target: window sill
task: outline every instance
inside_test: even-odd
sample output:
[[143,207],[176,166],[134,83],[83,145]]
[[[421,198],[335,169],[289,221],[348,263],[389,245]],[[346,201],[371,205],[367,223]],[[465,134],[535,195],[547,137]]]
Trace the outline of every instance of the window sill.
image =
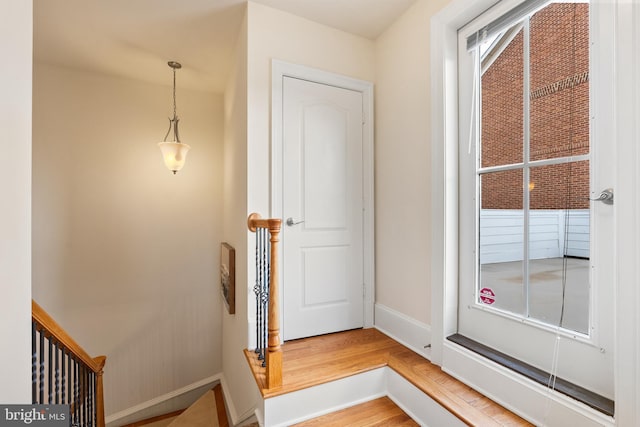
[[[519,360],[493,349],[459,334],[453,334],[446,339],[521,375],[546,387],[549,381],[550,375],[549,373],[525,363]],[[580,402],[608,416],[613,416],[614,412],[614,401],[605,397],[599,395],[572,383],[561,378],[557,377],[555,380],[555,390]]]

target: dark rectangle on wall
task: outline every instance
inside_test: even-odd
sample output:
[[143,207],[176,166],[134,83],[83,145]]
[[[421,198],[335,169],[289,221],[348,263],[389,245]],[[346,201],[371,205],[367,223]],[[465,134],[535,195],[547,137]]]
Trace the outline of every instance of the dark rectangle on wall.
[[235,250],[232,246],[225,242],[221,243],[220,270],[220,283],[222,296],[229,314],[235,314]]

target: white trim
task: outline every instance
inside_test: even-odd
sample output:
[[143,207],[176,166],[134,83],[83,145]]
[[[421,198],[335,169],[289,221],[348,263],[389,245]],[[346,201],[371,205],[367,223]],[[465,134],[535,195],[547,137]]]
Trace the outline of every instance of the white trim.
[[466,424],[414,385],[392,369],[387,368],[387,394],[390,399],[408,415],[422,426],[436,426],[459,427],[467,426]]
[[[271,197],[270,216],[274,218],[282,218],[282,169],[283,165],[282,158],[283,153],[282,144],[282,83],[284,77],[291,77],[327,85],[353,90],[362,93],[363,101],[363,176],[363,232],[364,240],[363,245],[364,315],[364,327],[372,327],[374,323],[375,280],[374,201],[374,128],[373,83],[317,69],[273,59],[272,64],[271,118],[272,122],[271,149]],[[283,325],[281,325],[281,336],[284,337]],[[281,271],[283,259],[280,257]],[[285,303],[281,301],[281,311]]]
[[282,427],[318,417],[382,397],[387,396],[408,415],[423,426],[442,426],[461,427],[465,425],[462,421],[391,368],[384,367],[306,389],[263,400],[262,405],[256,411],[256,417],[261,426]]
[[314,418],[381,397],[386,396],[386,378],[388,367],[383,367],[316,386],[274,397],[264,400],[262,405],[263,425],[271,427],[283,427]]
[[[613,418],[608,416],[558,392],[553,391],[510,370],[451,342],[447,342],[444,346],[444,355],[448,365],[442,370],[475,389],[490,399],[500,403],[506,408],[531,422],[535,425],[547,426],[579,426],[583,427],[612,426],[616,425]],[[514,396],[518,396],[516,404],[512,401],[505,402],[503,397],[505,393]]]
[[167,401],[202,387],[222,380],[224,374],[218,373],[188,385],[164,394],[134,406],[107,416],[105,420],[106,424],[110,424],[126,417]]
[[231,421],[231,425],[236,425],[254,415],[255,409],[253,407],[242,414],[238,416],[238,413],[229,390],[228,383],[223,372],[220,376],[220,381],[228,414]]
[[425,324],[381,304],[377,303],[375,306],[375,328],[427,359],[430,359],[431,350],[430,346],[431,342],[431,329],[429,325]]
[[640,68],[640,33],[637,29],[640,24],[640,6],[637,1],[615,0],[598,2],[595,6],[605,11],[615,27],[610,33],[617,43],[602,48],[611,51],[613,60],[608,66],[615,73],[611,88],[614,123],[609,124],[613,133],[608,137],[616,143],[615,186],[616,196],[614,208],[615,234],[616,241],[615,252],[617,274],[615,279],[616,299],[615,321],[616,325],[615,360],[616,396],[621,396],[616,402],[616,420],[620,426],[640,426],[640,315],[637,309],[640,304],[640,292],[637,287],[640,274],[640,184],[638,141],[640,137],[640,125],[637,118],[640,113],[640,84],[637,79]]

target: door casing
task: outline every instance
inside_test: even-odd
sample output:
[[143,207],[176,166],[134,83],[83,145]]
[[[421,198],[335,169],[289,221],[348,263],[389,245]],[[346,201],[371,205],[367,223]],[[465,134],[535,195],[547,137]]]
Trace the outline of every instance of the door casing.
[[[272,218],[282,218],[283,188],[283,119],[282,115],[283,107],[283,77],[290,77],[356,91],[362,93],[363,105],[363,225],[363,288],[364,328],[372,327],[374,323],[374,297],[375,281],[374,248],[374,180],[373,114],[373,83],[300,65],[273,59],[272,63],[271,150],[271,203],[270,210]],[[280,306],[281,314],[284,308],[284,301],[281,296]],[[283,271],[283,258],[280,259],[279,271]],[[285,331],[281,331],[281,338]]]

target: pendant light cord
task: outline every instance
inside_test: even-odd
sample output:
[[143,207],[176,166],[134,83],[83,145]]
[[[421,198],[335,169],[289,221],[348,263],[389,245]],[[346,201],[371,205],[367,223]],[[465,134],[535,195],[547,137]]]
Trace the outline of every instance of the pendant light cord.
[[179,120],[177,116],[176,97],[176,70],[181,68],[181,64],[177,62],[171,61],[167,64],[173,69],[173,89],[172,93],[173,99],[173,117],[169,119],[170,124],[164,139],[165,143],[168,136],[173,128],[173,142],[177,142],[180,143],[178,128],[178,124]]
[[173,120],[176,121],[177,119],[176,97],[176,68],[173,68]]

